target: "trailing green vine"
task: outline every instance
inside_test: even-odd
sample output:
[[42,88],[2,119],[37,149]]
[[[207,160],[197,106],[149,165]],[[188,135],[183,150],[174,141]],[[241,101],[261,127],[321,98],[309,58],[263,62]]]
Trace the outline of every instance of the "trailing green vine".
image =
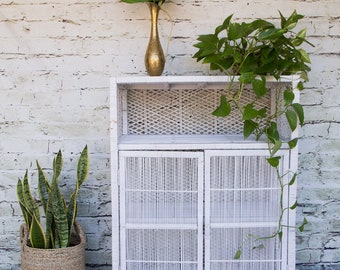
[[[299,20],[304,17],[295,11],[286,19],[280,12],[280,28],[265,20],[258,19],[248,23],[244,22],[231,22],[232,15],[226,18],[224,22],[216,28],[214,34],[200,35],[197,42],[194,46],[199,49],[193,57],[202,62],[210,65],[210,70],[219,70],[231,78],[227,86],[225,92],[220,98],[220,104],[212,114],[219,117],[227,117],[234,110],[239,111],[242,118],[244,139],[254,134],[256,139],[264,138],[268,144],[269,156],[266,161],[275,169],[280,189],[280,214],[277,229],[272,235],[266,236],[247,235],[236,252],[234,258],[239,259],[242,254],[242,248],[249,238],[254,238],[256,242],[267,239],[278,237],[281,241],[283,229],[290,226],[283,223],[283,218],[286,211],[296,208],[297,202],[286,208],[283,202],[284,189],[294,184],[297,176],[296,172],[287,172],[281,173],[280,168],[281,157],[278,152],[286,143],[291,150],[298,144],[298,138],[290,138],[287,142],[283,139],[277,122],[284,117],[287,121],[291,132],[295,131],[299,125],[304,125],[304,114],[303,107],[295,99],[295,95],[292,88],[279,86],[276,95],[276,106],[274,111],[268,111],[268,108],[259,106],[257,102],[267,95],[268,91],[266,77],[272,75],[279,84],[283,76],[297,74],[301,77],[296,88],[303,90],[303,83],[308,80],[308,76],[310,60],[308,53],[300,47],[304,43],[313,46],[306,38],[306,28],[297,32],[293,31]],[[254,91],[254,99],[246,102],[244,98],[245,91],[249,91],[248,86]],[[303,223],[297,227],[301,232],[308,220],[304,219]],[[285,184],[284,177],[292,175],[289,181]],[[264,244],[258,244],[253,248],[261,248]]]

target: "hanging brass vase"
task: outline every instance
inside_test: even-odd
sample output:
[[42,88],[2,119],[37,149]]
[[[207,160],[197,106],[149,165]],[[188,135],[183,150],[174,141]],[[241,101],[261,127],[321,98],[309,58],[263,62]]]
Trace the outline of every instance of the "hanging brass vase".
[[145,65],[148,75],[153,76],[157,76],[161,75],[164,69],[165,63],[165,59],[162,47],[159,39],[158,30],[158,16],[160,8],[159,5],[151,2],[146,2],[150,10],[151,16],[151,32],[149,41],[145,56]]

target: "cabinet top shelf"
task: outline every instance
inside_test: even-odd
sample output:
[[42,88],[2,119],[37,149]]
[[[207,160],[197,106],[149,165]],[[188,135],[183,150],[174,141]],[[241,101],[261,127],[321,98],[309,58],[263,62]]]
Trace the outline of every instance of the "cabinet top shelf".
[[267,145],[265,141],[261,140],[257,141],[252,137],[246,140],[244,140],[242,136],[214,135],[122,135],[118,141],[118,148],[121,150],[156,150],[161,149],[166,150],[170,150],[211,149],[226,149],[224,148],[233,149],[267,149]]
[[[126,76],[122,77],[111,77],[111,83],[119,85],[139,85],[162,84],[204,84],[202,85],[211,84],[215,84],[219,85],[227,83],[231,81],[233,77],[227,76]],[[288,75],[281,77],[281,82],[297,82],[301,79],[299,75]],[[266,76],[267,82],[276,82],[275,78],[271,76]],[[238,75],[233,79],[236,83],[238,80]]]

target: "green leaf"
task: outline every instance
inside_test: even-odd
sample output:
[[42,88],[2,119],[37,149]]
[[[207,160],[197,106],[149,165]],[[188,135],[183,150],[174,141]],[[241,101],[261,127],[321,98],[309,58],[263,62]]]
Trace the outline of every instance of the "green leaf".
[[248,40],[246,38],[242,37],[241,40],[241,46],[243,50],[247,49],[248,47]]
[[197,43],[193,46],[200,49],[203,49],[204,51],[209,50],[207,51],[211,51],[211,53],[213,53],[217,51],[216,48],[217,50],[216,45],[216,43],[204,42],[199,42],[201,43]]
[[290,140],[288,143],[290,149],[291,149],[295,148],[298,142],[298,138],[293,138],[295,139]]
[[300,48],[300,49],[297,50],[300,52],[300,53],[303,61],[307,63],[311,63],[311,62],[310,58],[308,54],[305,50]]
[[51,187],[51,193],[49,199],[48,205],[53,215],[53,219],[55,223],[57,233],[56,237],[58,240],[58,244],[56,240],[56,245],[61,248],[63,247],[67,247],[69,243],[69,231],[68,226],[67,211],[64,199],[59,188],[58,183],[58,178],[60,174],[62,166],[62,155],[60,149],[53,162],[53,169],[54,173],[53,175]]
[[227,28],[229,26],[231,19],[233,15],[232,13],[231,15],[230,15],[224,20],[223,24],[222,24],[224,28]]
[[297,202],[296,200],[295,203],[289,208],[292,210],[296,209],[298,203]]
[[304,218],[302,225],[298,227],[299,231],[302,232],[303,231],[305,226],[308,222],[306,218]]
[[249,104],[244,107],[243,116],[243,120],[250,120],[256,118],[258,115],[258,111],[255,109],[254,108],[253,104]]
[[283,232],[281,231],[278,232],[279,240],[282,241]]
[[290,16],[285,22],[282,28],[285,28],[289,30],[294,29],[298,21],[304,17],[303,15],[297,14],[296,10],[294,10],[292,14]]
[[218,34],[224,30],[228,29],[231,19],[233,15],[232,14],[230,15],[224,20],[223,24],[217,27],[216,26],[215,32],[216,37]]
[[214,116],[223,117],[225,117],[229,115],[231,111],[231,107],[229,103],[224,95],[221,95],[220,100],[220,104],[216,110],[212,113]]
[[50,192],[51,192],[51,189],[49,183],[45,174],[38,162],[39,161],[36,161],[36,165],[38,170],[38,190],[41,202],[42,202],[43,208],[45,212],[45,215],[47,212],[47,204]]
[[289,186],[291,186],[295,183],[297,176],[296,172],[291,179],[289,183]]
[[199,35],[197,39],[199,41],[201,41],[201,43],[211,43],[216,44],[218,41],[218,37],[214,34],[207,34],[205,35]]
[[261,32],[258,37],[260,41],[269,40],[275,40],[279,38],[284,35],[287,31],[286,29],[282,29],[270,28],[271,29],[266,29]]
[[243,132],[245,140],[247,138],[255,131],[259,124],[251,120],[245,120],[244,123],[244,127]]
[[267,161],[271,166],[276,168],[277,167],[278,167],[281,157],[279,156],[275,156],[277,157],[273,157],[267,158]]
[[28,210],[25,204],[23,192],[23,185],[21,180],[19,178],[17,184],[17,190],[16,188],[17,194],[17,196],[20,207],[23,214],[26,225],[30,228],[32,220],[32,216],[30,212]]
[[24,204],[26,208],[32,216],[34,215],[39,223],[40,221],[40,212],[39,208],[30,191],[30,188],[28,182],[28,174],[27,169],[24,178],[22,188],[23,193]]
[[78,160],[77,171],[77,188],[81,188],[80,187],[84,182],[86,179],[88,175],[89,160],[88,157],[88,149],[87,144],[82,151],[80,156]]
[[38,248],[42,249],[46,248],[46,239],[43,228],[37,219],[37,218],[34,214],[32,217],[32,223],[29,229],[30,241],[32,247],[34,248]]
[[256,30],[262,30],[270,28],[274,28],[274,25],[271,23],[267,21],[261,19],[257,19],[248,24],[247,31],[248,36],[250,34]]
[[297,87],[297,89],[301,91],[302,90],[304,89],[304,85],[303,82],[299,81],[301,82],[298,82]]
[[49,199],[47,203],[46,216],[46,234],[45,232],[46,240],[46,248],[55,248],[55,234],[54,236],[55,228],[55,223],[52,210],[52,201]]
[[215,70],[218,69],[222,71],[225,71],[229,68],[232,63],[231,64],[225,59],[221,58],[221,55],[218,55],[214,54],[212,55],[206,56],[203,61],[203,63],[206,63],[211,64],[211,67],[214,66],[218,68],[214,68]]
[[255,78],[255,74],[252,72],[245,72],[241,74],[239,78],[239,82],[246,84],[252,83],[252,82]]
[[296,113],[299,119],[299,122],[301,126],[304,124],[304,111],[302,106],[300,106],[302,105],[298,103],[294,103],[291,105],[294,110]]
[[234,51],[234,47],[227,42],[229,41],[225,38],[221,38],[218,43],[218,51],[221,52],[222,52],[222,56],[225,58],[232,55]]
[[243,55],[239,52],[235,50],[233,54],[234,59],[235,63],[241,63],[243,60]]
[[305,82],[307,82],[309,80],[308,75],[306,71],[301,71],[300,78]]
[[295,112],[290,110],[287,110],[285,114],[288,121],[288,123],[292,131],[294,131],[296,129],[297,125],[297,120],[298,120],[297,116]]
[[57,178],[58,178],[61,172],[62,168],[62,164],[63,162],[61,150],[59,150],[56,156],[53,161],[53,170],[54,176],[52,177]]
[[258,116],[261,118],[265,118],[267,115],[267,108],[263,108],[258,111]]
[[285,26],[287,21],[285,17],[284,17],[280,11],[279,11],[281,22],[281,28],[285,28]]
[[266,80],[265,76],[261,76],[261,79],[254,79],[252,82],[252,86],[255,93],[258,98],[265,96],[267,90],[266,89]]
[[280,139],[279,133],[277,128],[277,124],[274,122],[270,122],[269,126],[266,130],[266,134],[268,138],[269,139],[270,139],[272,143],[275,143],[275,141]]
[[293,38],[291,42],[292,42],[292,44],[296,47],[300,46],[305,40],[306,36],[307,29],[305,28],[301,30],[295,35],[297,36]]
[[294,100],[295,96],[293,92],[289,89],[288,89],[284,91],[284,100],[285,106],[287,106],[291,104],[292,104],[292,103]]
[[76,218],[77,212],[77,204],[76,200],[80,186],[83,184],[86,179],[88,175],[88,168],[89,164],[88,157],[88,149],[87,144],[82,151],[78,161],[77,171],[76,188],[72,195],[71,196],[69,204],[67,211],[68,226],[70,234],[70,238],[71,237],[72,229]]
[[307,28],[303,28],[305,29],[300,30],[297,34],[296,36],[300,38],[305,39],[306,38]]
[[242,28],[241,24],[237,23],[230,23],[228,29],[228,39],[232,40],[236,40],[242,37]]
[[60,247],[67,247],[69,243],[69,231],[68,226],[67,211],[65,207],[65,204],[59,189],[56,185],[55,181],[53,184],[52,182],[52,192],[50,196],[51,204],[52,211],[58,236],[59,242]]
[[70,241],[71,237],[72,231],[76,217],[77,213],[77,203],[76,199],[78,194],[78,191],[75,191],[71,196],[69,204],[67,211],[67,215],[69,234],[70,234],[69,239]]
[[279,140],[275,140],[275,142],[276,143],[272,144],[271,151],[271,156],[275,155],[276,154],[279,149],[280,151],[281,145],[282,147],[282,142]]
[[242,254],[242,252],[239,248],[234,255],[234,259],[237,260],[239,260]]

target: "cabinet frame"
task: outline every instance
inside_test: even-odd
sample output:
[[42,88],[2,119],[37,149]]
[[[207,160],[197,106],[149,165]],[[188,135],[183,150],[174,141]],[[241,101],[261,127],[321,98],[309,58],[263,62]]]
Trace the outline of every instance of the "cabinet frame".
[[[121,238],[120,204],[119,200],[120,194],[120,178],[119,153],[121,151],[191,151],[219,150],[223,151],[230,150],[236,151],[251,150],[256,151],[266,149],[266,144],[261,141],[256,141],[251,138],[245,141],[238,135],[178,135],[174,134],[168,135],[131,135],[127,134],[127,128],[121,120],[127,122],[126,92],[131,87],[146,89],[150,87],[156,88],[160,91],[165,91],[174,86],[179,89],[193,84],[199,88],[207,85],[211,85],[221,87],[229,82],[231,78],[224,76],[178,76],[156,77],[147,77],[137,76],[135,77],[118,77],[110,79],[110,141],[111,163],[111,187],[112,209],[112,269],[122,269],[120,256],[122,247]],[[295,228],[287,228],[287,232],[283,234],[287,239],[287,245],[284,252],[282,267],[281,269],[295,269]],[[290,151],[286,145],[284,151],[289,151],[289,168],[293,171],[297,171],[297,161],[298,147]],[[288,83],[296,90],[299,80],[298,76],[287,76],[282,78],[282,81]],[[296,196],[296,185],[289,187],[289,193],[287,196],[287,203],[295,202]],[[295,211],[289,211],[287,222],[289,226],[295,226]],[[275,83],[275,79],[268,77],[267,81]],[[298,91],[295,91],[296,102],[299,98]],[[297,132],[296,130],[291,136],[296,138]]]

